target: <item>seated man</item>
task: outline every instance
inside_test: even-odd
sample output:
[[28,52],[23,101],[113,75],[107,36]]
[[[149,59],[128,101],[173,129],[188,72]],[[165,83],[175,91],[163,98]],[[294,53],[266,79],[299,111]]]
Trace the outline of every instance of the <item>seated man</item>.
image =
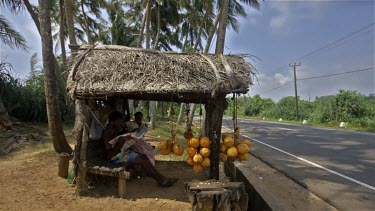
[[[155,154],[154,150],[151,145],[146,142],[143,137],[145,133],[146,133],[148,129],[147,127],[148,126],[143,123],[143,114],[140,112],[136,112],[134,115],[134,121],[130,121],[126,123],[127,128],[129,133],[130,132],[137,132],[134,136],[134,138],[138,140],[134,143],[128,142],[128,146],[124,145],[124,148],[130,147],[130,145],[132,145],[132,149],[136,152],[140,154],[144,154],[148,158],[152,165],[155,165]],[[141,137],[136,137],[139,136]]]
[[[102,139],[105,145],[106,149],[107,158],[111,159],[120,153],[126,154],[127,158],[126,163],[130,165],[139,165],[146,174],[147,176],[152,178],[156,180],[159,186],[166,187],[172,186],[179,179],[171,178],[167,178],[157,171],[157,170],[154,166],[155,159],[152,147],[142,139],[137,139],[131,138],[132,134],[128,133],[122,135],[118,133],[120,132],[122,125],[122,120],[125,116],[122,112],[115,111],[110,114],[108,118],[109,122],[104,130]],[[142,125],[142,120],[143,116],[141,112],[141,115],[137,114],[136,119],[138,118],[139,125]],[[150,151],[152,148],[152,152]]]

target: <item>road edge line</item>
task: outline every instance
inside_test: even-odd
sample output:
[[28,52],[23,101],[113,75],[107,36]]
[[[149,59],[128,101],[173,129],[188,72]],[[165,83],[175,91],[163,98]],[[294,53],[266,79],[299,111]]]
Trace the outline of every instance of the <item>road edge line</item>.
[[288,155],[311,165],[324,170],[341,177],[350,181],[358,184],[362,186],[370,189],[374,191],[375,191],[375,187],[372,186],[362,182],[355,179],[342,174],[332,170],[320,165],[303,158],[300,157],[285,151],[273,146],[263,142],[256,139],[243,134],[241,134],[241,135],[250,139],[257,142],[274,149],[278,151]]

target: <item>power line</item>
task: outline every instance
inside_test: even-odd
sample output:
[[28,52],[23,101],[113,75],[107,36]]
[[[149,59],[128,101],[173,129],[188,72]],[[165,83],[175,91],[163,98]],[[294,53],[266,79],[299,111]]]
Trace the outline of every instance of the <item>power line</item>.
[[290,84],[294,82],[292,81],[290,81],[285,84],[280,86],[267,91],[259,94],[260,95],[266,94],[267,93],[278,89]]
[[367,33],[372,32],[375,30],[373,29],[370,30],[365,32],[349,39],[350,40],[347,40],[344,42],[339,43],[335,45],[330,48],[327,48],[310,56],[310,58],[316,56],[325,52],[328,50],[332,49],[333,48],[339,47],[340,46],[346,42],[350,41],[357,38],[367,34]]
[[[279,70],[283,69],[284,68],[289,66],[287,65],[283,65],[279,67],[275,70],[277,71],[270,72],[272,73],[267,74],[264,76],[263,76],[257,80],[260,80],[264,78],[271,76],[269,75],[273,75],[273,73],[279,72]],[[281,71],[280,72],[280,73],[286,70],[288,69],[285,69]]]
[[[347,42],[364,35],[372,31],[373,31],[373,29],[365,32],[365,33],[359,35],[351,38],[352,39],[346,40],[344,40],[351,36],[358,33],[363,31],[368,28],[374,25],[375,24],[374,22],[360,29],[342,37],[324,46],[316,50],[310,52],[304,55],[297,59],[297,61],[299,61],[307,57],[315,55],[313,56],[315,56],[322,53],[331,48],[337,47]],[[283,69],[283,68],[288,66],[287,64],[281,66],[274,71],[258,79],[259,80],[268,77],[273,74],[279,72],[280,69]],[[282,72],[288,69],[284,69],[285,70],[280,71],[281,72]]]
[[302,59],[314,54],[320,51],[330,47],[337,43],[338,43],[353,35],[358,33],[374,25],[375,24],[374,22],[362,28],[347,35],[332,42],[318,49],[304,55],[297,59],[298,61],[302,60]]
[[297,80],[298,81],[308,80],[313,79],[322,78],[334,76],[346,74],[358,72],[367,71],[375,68],[375,67],[371,67],[371,68],[362,69],[350,71],[338,73],[326,75],[317,76],[313,77],[302,78]]
[[[313,77],[309,77],[305,78],[297,79],[297,81],[309,80],[313,79],[329,77],[340,75],[352,73],[366,71],[370,70],[375,68],[375,67],[370,67],[372,68],[368,68],[356,70],[344,72],[332,74],[326,75],[317,76]],[[273,91],[281,88],[294,82],[292,81],[290,81],[285,84],[280,86],[267,91],[259,94],[260,95],[262,95]]]

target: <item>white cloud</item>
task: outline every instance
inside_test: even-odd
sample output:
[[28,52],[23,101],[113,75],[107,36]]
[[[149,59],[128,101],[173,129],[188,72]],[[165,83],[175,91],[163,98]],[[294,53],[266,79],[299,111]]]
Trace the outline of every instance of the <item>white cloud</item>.
[[272,1],[267,4],[271,12],[271,17],[269,22],[269,26],[274,30],[281,29],[285,30],[288,26],[292,26],[293,23],[307,21],[305,20],[320,18],[321,8],[323,6],[329,6],[324,2],[309,2],[308,4],[304,2],[284,1]]
[[289,19],[290,13],[290,6],[289,2],[271,2],[270,1],[269,6],[272,12],[272,13],[276,14],[270,19],[270,24],[269,24],[272,29],[279,29],[284,27],[287,23]]
[[272,28],[277,29],[284,27],[287,21],[287,18],[284,16],[281,16],[277,17],[271,18],[270,25]]
[[274,77],[279,84],[283,85],[289,82],[290,82],[290,77],[288,75],[284,76],[283,74],[277,73],[276,73]]

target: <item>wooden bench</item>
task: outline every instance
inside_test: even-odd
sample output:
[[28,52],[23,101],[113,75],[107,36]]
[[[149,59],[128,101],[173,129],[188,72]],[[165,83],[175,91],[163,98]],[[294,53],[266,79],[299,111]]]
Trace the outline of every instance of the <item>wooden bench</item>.
[[130,172],[126,171],[124,167],[120,167],[116,168],[110,167],[107,165],[103,165],[101,166],[98,165],[94,166],[89,166],[87,169],[87,173],[114,177],[119,177],[118,188],[119,197],[124,198],[125,198],[126,194],[126,179],[129,179],[130,177]]
[[130,178],[130,172],[126,171],[126,166],[123,164],[116,164],[108,162],[105,155],[105,147],[102,141],[97,141],[89,140],[87,144],[88,151],[87,156],[87,173],[92,174],[108,176],[115,177],[119,177],[118,189],[119,197],[125,198],[126,192],[126,180]]

